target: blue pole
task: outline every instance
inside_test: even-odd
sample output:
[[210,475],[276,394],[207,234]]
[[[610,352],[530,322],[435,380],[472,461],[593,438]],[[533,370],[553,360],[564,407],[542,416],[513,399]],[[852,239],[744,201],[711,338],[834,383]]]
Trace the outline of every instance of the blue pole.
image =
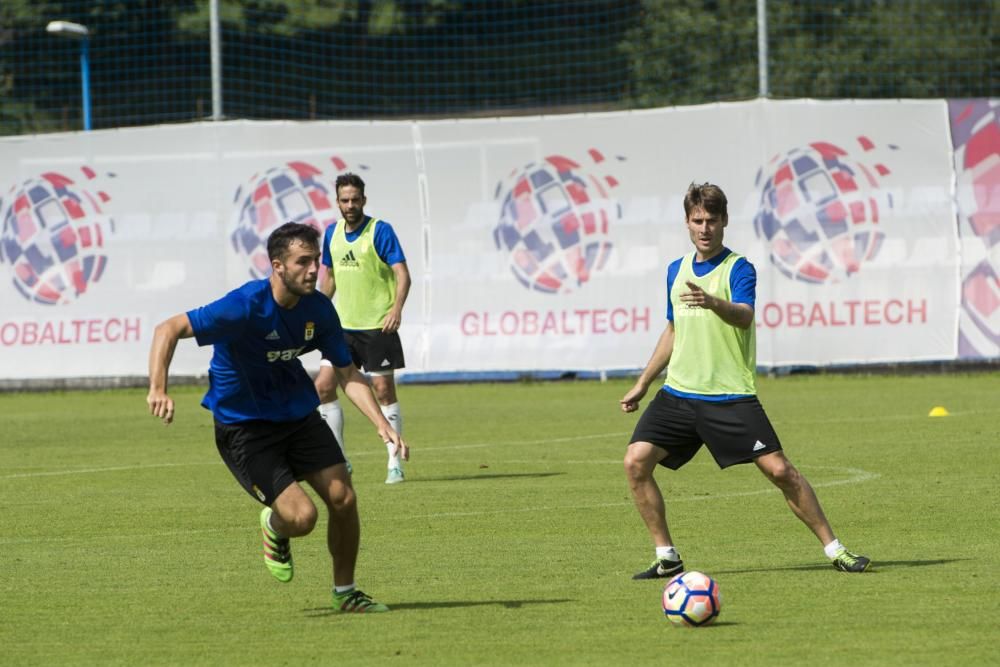
[[89,59],[89,39],[84,38],[81,43],[81,54],[80,58],[81,68],[82,92],[83,123],[85,132],[91,130],[90,86]]

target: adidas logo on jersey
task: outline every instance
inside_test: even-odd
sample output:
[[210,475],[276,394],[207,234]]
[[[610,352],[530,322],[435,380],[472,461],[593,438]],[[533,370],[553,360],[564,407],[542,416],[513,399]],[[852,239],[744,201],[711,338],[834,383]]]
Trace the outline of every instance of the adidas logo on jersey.
[[272,330],[270,333],[265,336],[265,340],[272,341],[276,340],[280,340],[280,336],[276,330]]
[[350,250],[339,262],[341,266],[346,266],[357,267],[358,263],[352,250]]
[[752,451],[759,451],[764,449],[767,447],[763,443],[758,440],[753,447]]

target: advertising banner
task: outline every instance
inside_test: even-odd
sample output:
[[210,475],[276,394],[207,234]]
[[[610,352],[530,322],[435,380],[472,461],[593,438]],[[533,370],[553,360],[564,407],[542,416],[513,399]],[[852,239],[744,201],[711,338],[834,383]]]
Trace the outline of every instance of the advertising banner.
[[[338,174],[354,171],[366,181],[366,213],[389,222],[399,236],[413,280],[400,331],[410,374],[629,369],[643,366],[665,325],[667,264],[693,249],[684,226],[683,194],[692,181],[722,186],[730,201],[726,245],[750,259],[757,271],[758,362],[763,366],[852,364],[998,357],[998,240],[1000,236],[1000,132],[996,102],[986,100],[833,102],[756,100],[752,102],[602,114],[416,122],[224,122],[0,139],[0,378],[9,379],[143,376],[154,326],[162,319],[214,300],[244,282],[268,275],[265,240],[276,225],[293,220],[323,228],[339,219],[333,184]],[[180,344],[171,371],[185,376],[205,374],[210,352],[189,342]],[[309,369],[319,367],[315,353],[302,360]]]

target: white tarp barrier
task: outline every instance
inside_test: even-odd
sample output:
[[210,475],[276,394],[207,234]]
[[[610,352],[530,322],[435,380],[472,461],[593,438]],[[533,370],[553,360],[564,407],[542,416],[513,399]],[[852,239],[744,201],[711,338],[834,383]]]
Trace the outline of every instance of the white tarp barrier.
[[[726,244],[749,257],[758,270],[758,361],[763,366],[897,362],[998,356],[997,246],[1000,142],[994,102],[951,102],[777,102],[764,101],[608,114],[428,122],[227,122],[0,139],[0,379],[143,375],[153,326],[164,317],[201,305],[267,270],[260,243],[274,225],[292,219],[324,226],[337,218],[332,182],[343,171],[357,171],[368,184],[368,213],[392,222],[407,254],[413,285],[401,328],[409,373],[620,369],[644,365],[665,322],[665,266],[691,248],[683,223],[682,196],[691,181],[718,183],[731,202]],[[206,370],[209,351],[181,344],[171,369],[177,374],[200,374]],[[319,363],[315,354],[303,360],[312,369]]]

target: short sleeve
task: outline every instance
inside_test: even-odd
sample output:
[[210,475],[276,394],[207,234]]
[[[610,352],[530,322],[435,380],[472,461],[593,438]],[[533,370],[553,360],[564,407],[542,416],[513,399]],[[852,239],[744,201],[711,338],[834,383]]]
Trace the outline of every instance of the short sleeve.
[[321,263],[325,266],[332,267],[332,258],[330,252],[330,244],[336,224],[335,222],[328,225],[325,230],[321,250]]
[[730,285],[733,303],[745,303],[755,309],[756,277],[755,267],[749,261],[744,258],[740,258],[734,266],[730,276]]
[[673,285],[679,272],[682,259],[678,259],[670,264],[667,271],[667,310],[666,314],[667,320],[672,322],[674,320],[673,305],[670,297]]
[[336,367],[345,367],[353,363],[351,355],[345,339],[339,316],[330,303],[330,318],[324,330],[324,335],[317,343],[317,347],[320,351],[324,359],[328,360]]
[[244,331],[249,315],[249,301],[241,291],[234,290],[221,298],[204,306],[190,310],[187,314],[199,346],[204,346],[227,342],[234,339]]
[[395,264],[405,262],[406,258],[398,238],[394,230],[390,224],[384,221],[380,221],[376,228],[373,241],[376,251],[379,256],[387,265],[391,266]]

